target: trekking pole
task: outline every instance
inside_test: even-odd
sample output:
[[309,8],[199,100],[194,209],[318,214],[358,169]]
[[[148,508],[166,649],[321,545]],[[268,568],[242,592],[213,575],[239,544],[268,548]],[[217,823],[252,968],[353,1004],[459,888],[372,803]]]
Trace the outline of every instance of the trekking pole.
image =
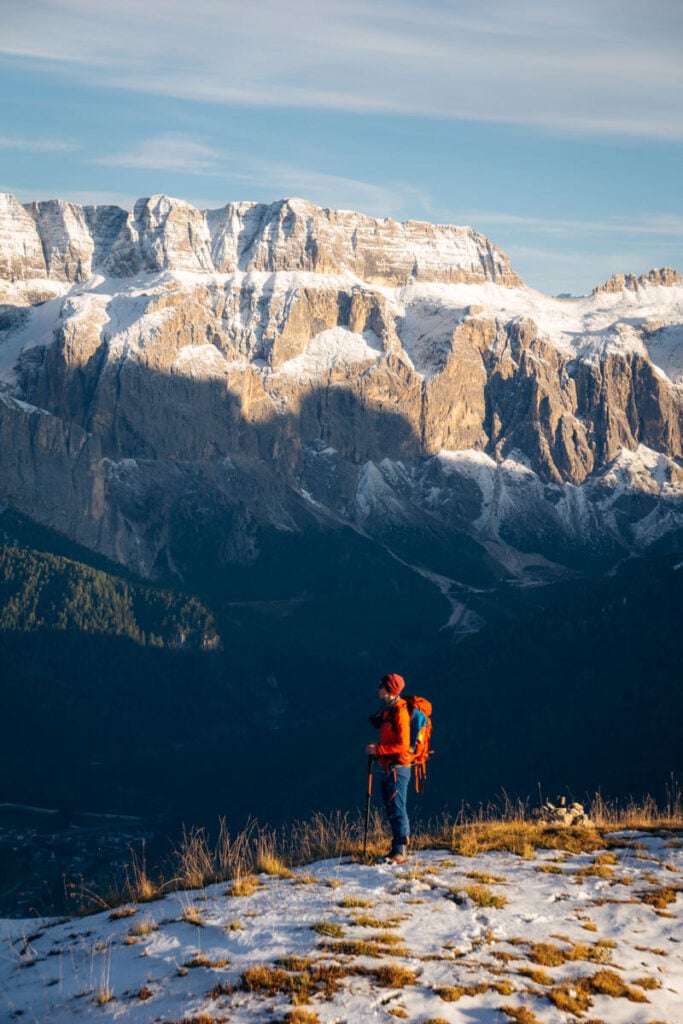
[[368,755],[368,765],[367,788],[366,796],[365,819],[364,831],[363,852],[363,861],[366,858],[369,824],[372,787],[372,771],[374,759],[374,755]]

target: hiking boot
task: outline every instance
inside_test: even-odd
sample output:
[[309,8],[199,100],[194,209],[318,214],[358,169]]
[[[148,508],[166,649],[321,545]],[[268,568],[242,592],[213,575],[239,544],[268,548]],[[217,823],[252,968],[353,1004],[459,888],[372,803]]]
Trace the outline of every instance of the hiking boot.
[[403,845],[393,849],[385,859],[383,862],[389,864],[403,864],[407,862],[407,845]]

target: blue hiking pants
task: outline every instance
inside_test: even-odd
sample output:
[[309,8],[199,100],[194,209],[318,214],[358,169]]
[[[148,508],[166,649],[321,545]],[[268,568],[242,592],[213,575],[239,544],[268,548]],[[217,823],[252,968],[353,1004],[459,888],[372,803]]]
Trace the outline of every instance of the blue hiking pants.
[[397,765],[382,771],[380,776],[381,792],[385,808],[392,832],[392,853],[399,847],[406,845],[410,832],[410,828],[407,810],[407,796],[411,770],[410,766]]

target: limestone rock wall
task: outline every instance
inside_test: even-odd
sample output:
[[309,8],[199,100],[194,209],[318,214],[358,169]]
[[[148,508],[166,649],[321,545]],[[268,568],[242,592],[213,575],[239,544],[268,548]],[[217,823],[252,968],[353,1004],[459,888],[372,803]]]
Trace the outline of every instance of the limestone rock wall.
[[34,203],[24,209],[12,195],[0,196],[0,239],[4,262],[0,267],[3,277],[20,280],[43,276],[62,281],[84,281],[95,269],[120,278],[166,270],[229,273],[236,271],[308,271],[318,273],[352,273],[370,283],[403,284],[412,281],[459,282],[494,282],[513,287],[521,283],[503,252],[485,237],[467,227],[437,226],[428,223],[379,220],[352,212],[324,210],[302,200],[286,200],[270,205],[247,203],[230,204],[219,210],[201,212],[186,202],[161,195],[138,200],[130,214],[115,207],[81,207],[59,201]]

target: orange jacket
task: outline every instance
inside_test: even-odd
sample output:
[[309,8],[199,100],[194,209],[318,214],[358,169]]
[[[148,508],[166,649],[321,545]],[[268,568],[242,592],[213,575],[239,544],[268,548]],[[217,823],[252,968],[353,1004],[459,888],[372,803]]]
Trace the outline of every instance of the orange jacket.
[[403,765],[410,765],[412,760],[410,754],[410,717],[407,704],[402,698],[398,698],[395,702],[382,710],[381,715],[379,739],[377,744],[376,751],[380,764],[384,769],[396,764]]

